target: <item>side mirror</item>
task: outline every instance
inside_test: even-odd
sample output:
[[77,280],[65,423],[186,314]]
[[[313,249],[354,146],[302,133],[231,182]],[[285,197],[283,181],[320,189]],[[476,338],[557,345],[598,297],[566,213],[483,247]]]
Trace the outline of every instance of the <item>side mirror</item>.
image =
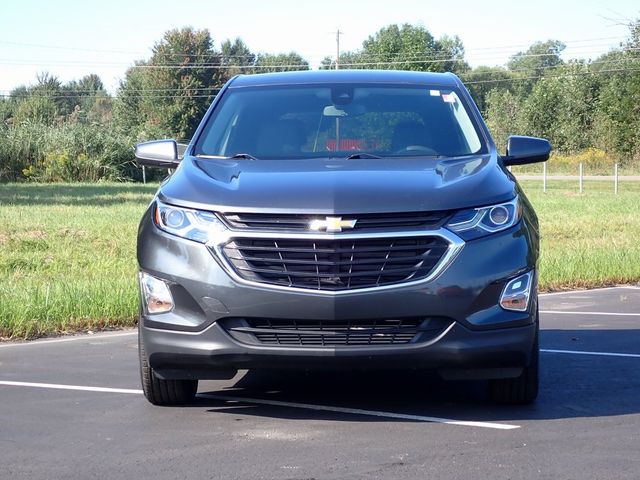
[[516,165],[521,165],[546,161],[549,157],[552,149],[550,142],[546,139],[522,136],[510,136],[507,141],[506,156],[501,157],[505,166]]
[[138,164],[142,166],[153,166],[171,169],[177,167],[180,161],[178,154],[178,146],[175,140],[171,139],[163,140],[151,141],[138,144],[135,149],[135,156]]

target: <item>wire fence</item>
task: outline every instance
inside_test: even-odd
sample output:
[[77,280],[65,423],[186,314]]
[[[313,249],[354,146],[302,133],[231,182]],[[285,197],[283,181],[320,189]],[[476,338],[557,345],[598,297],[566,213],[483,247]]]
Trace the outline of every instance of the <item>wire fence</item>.
[[620,169],[617,163],[612,166],[610,175],[602,174],[600,169],[597,175],[589,174],[585,170],[583,162],[578,164],[576,173],[567,172],[548,174],[547,162],[542,164],[542,174],[537,174],[529,172],[523,173],[515,171],[513,172],[519,181],[540,182],[542,187],[542,191],[546,193],[549,188],[551,182],[561,182],[564,189],[568,186],[570,190],[574,190],[581,194],[588,190],[592,182],[597,182],[598,187],[597,191],[610,191],[616,195],[620,193],[620,187],[621,183],[637,183],[640,190],[640,175],[620,175]]

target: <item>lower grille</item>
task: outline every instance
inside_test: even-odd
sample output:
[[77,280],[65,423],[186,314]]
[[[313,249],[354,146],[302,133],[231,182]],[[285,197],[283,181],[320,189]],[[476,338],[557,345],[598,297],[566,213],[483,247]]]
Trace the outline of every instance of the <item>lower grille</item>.
[[416,237],[365,238],[349,239],[299,239],[233,238],[223,248],[223,253],[237,274],[243,279],[259,283],[306,289],[336,291],[389,285],[427,278],[447,250],[449,244],[445,239],[435,236]]
[[237,340],[246,343],[270,345],[313,347],[321,347],[387,345],[399,345],[432,340],[446,329],[452,321],[441,316],[431,318],[414,318],[340,321],[332,320],[255,319],[233,318],[223,319],[217,322]]

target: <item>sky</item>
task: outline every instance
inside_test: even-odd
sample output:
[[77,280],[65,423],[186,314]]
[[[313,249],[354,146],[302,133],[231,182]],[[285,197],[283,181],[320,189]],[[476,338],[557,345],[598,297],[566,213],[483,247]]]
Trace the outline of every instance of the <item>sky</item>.
[[336,56],[336,30],[341,30],[340,51],[357,50],[368,36],[391,23],[422,25],[436,37],[459,35],[465,47],[467,61],[472,65],[504,65],[510,56],[525,49],[536,40],[559,39],[568,45],[562,57],[593,59],[619,45],[629,35],[625,23],[640,17],[640,5],[637,0],[538,0],[534,2],[491,0],[459,0],[455,2],[407,0],[382,1],[336,0],[305,1],[301,0],[241,0],[223,1],[182,0],[175,2],[138,0],[116,0],[96,2],[89,0],[60,0],[54,1],[7,0],[0,8],[0,94],[5,94],[18,85],[35,83],[38,72],[49,72],[65,82],[96,72],[111,92],[115,91],[127,68],[136,60],[149,58],[152,47],[168,29],[190,26],[210,31],[216,47],[224,40],[240,37],[252,51],[274,53],[297,51],[316,69],[324,56]]

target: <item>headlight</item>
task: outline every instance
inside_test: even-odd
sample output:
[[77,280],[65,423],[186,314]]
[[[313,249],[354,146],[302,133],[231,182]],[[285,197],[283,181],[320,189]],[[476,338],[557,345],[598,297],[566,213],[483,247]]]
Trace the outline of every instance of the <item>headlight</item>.
[[171,234],[202,243],[207,243],[226,228],[214,213],[210,212],[190,209],[168,205],[156,200],[155,211],[153,217],[157,227]]
[[512,201],[491,206],[473,209],[463,210],[456,213],[447,224],[447,228],[456,233],[465,240],[472,240],[489,234],[508,229],[519,222],[522,214],[522,209],[518,195]]

